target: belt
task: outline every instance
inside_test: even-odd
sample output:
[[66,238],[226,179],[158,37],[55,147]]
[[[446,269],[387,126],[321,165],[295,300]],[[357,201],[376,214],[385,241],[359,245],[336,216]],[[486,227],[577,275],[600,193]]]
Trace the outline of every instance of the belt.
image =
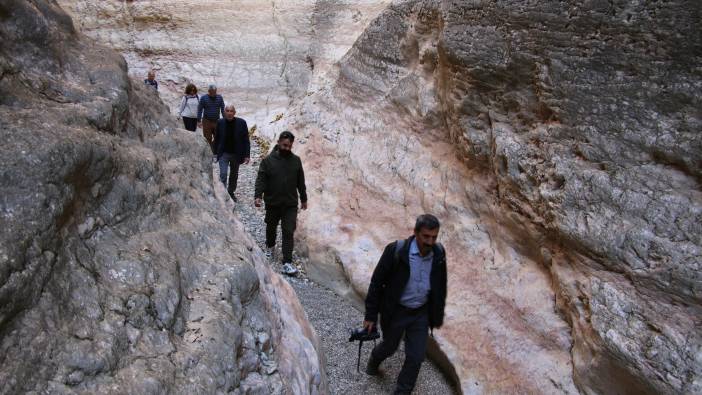
[[425,302],[425,304],[419,307],[415,308],[411,308],[401,305],[399,305],[401,311],[408,314],[413,315],[419,314],[426,311],[427,309],[427,305]]

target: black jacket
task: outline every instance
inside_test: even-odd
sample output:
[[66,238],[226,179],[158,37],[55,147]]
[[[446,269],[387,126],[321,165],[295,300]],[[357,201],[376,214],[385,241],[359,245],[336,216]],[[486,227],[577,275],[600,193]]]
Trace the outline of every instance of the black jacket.
[[299,157],[292,153],[288,156],[281,155],[276,145],[271,153],[262,160],[260,164],[255,185],[255,198],[259,198],[263,197],[266,206],[277,206],[292,207],[298,205],[298,190],[300,202],[307,202],[307,197],[304,173],[301,161]]
[[[235,117],[232,122],[234,122],[233,135],[231,135],[232,131],[227,126],[228,121],[224,118],[219,119],[217,122],[215,140],[216,151],[218,159],[224,152],[233,153],[240,163],[243,163],[244,159],[250,157],[250,143],[247,124],[245,120]],[[233,152],[231,152],[231,147],[227,147],[227,143],[229,140],[230,146],[233,142]]]
[[[390,322],[394,313],[398,310],[400,299],[410,276],[409,255],[409,249],[414,236],[410,236],[400,250],[397,265],[394,258],[395,247],[397,242],[393,242],[387,245],[372,275],[365,303],[366,307],[365,321],[377,322],[379,312],[381,319],[381,327],[385,329]],[[430,328],[439,328],[443,323],[445,304],[447,292],[447,280],[446,257],[443,248],[436,245],[433,248],[433,258],[430,276],[431,289],[428,296],[427,304]]]

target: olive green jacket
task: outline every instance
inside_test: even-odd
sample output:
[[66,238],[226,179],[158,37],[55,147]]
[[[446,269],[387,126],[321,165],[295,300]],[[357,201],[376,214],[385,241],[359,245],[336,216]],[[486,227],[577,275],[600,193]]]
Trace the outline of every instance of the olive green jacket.
[[265,202],[266,206],[284,206],[289,207],[298,205],[298,191],[300,201],[304,203],[307,199],[305,181],[303,167],[300,158],[292,152],[288,157],[281,155],[276,145],[271,153],[264,158],[260,164],[255,185],[255,198],[263,198]]

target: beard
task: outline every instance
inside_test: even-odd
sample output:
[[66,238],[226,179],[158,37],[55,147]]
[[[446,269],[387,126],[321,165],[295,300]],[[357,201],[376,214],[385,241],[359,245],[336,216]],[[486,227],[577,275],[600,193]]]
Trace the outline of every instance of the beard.
[[283,156],[287,157],[291,155],[291,151],[289,150],[279,150],[279,153]]

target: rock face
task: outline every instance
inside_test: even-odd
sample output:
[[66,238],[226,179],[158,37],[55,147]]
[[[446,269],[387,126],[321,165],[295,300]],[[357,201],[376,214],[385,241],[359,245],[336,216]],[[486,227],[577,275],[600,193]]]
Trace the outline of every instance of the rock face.
[[0,393],[244,393],[326,393],[325,375],[317,353],[318,342],[290,288],[265,266],[263,255],[232,215],[218,181],[214,189],[208,152],[202,140],[176,127],[166,108],[152,91],[129,79],[124,58],[75,32],[70,17],[52,2],[0,0],[0,115],[4,120],[0,160]]
[[314,0],[290,1],[267,1],[249,0],[233,2],[228,0],[186,1],[177,0],[125,2],[116,0],[95,2],[60,0],[60,4],[73,16],[77,28],[102,43],[118,50],[126,57],[131,75],[144,79],[148,69],[156,69],[162,97],[175,113],[187,82],[193,81],[204,95],[207,84],[216,83],[227,102],[237,105],[238,112],[253,125],[265,126],[286,110],[295,98],[305,94],[314,75],[322,73],[345,53],[368,23],[390,0],[340,1]]
[[465,393],[702,393],[701,276],[702,195],[700,185],[702,150],[702,45],[699,2],[686,1],[637,3],[623,2],[546,2],[396,1],[373,22],[327,78],[331,86],[308,97],[293,112],[286,125],[300,135],[297,146],[307,167],[311,206],[301,227],[313,266],[307,271],[349,293],[365,293],[370,274],[385,243],[410,234],[414,217],[421,212],[436,213],[443,222],[441,239],[449,252],[449,296],[446,324],[436,338],[454,367]]
[[[701,277],[702,195],[700,191],[702,54],[699,1],[645,2],[395,1],[373,21],[337,66],[331,64],[356,37],[341,32],[359,32],[384,2],[343,3],[321,2],[237,3],[243,12],[227,14],[222,2],[200,2],[200,8],[173,2],[100,2],[97,6],[65,0],[60,3],[78,15],[82,30],[123,51],[138,76],[156,66],[169,104],[190,75],[200,86],[215,79],[230,97],[243,97],[243,113],[266,121],[296,100],[281,121],[263,130],[270,136],[288,126],[299,136],[295,148],[304,158],[311,204],[298,229],[313,264],[307,271],[347,295],[363,294],[382,247],[394,239],[408,236],[417,213],[433,212],[443,221],[441,240],[449,253],[450,276],[446,326],[434,334],[467,393],[702,393]],[[199,33],[207,21],[226,33],[221,41]]]

